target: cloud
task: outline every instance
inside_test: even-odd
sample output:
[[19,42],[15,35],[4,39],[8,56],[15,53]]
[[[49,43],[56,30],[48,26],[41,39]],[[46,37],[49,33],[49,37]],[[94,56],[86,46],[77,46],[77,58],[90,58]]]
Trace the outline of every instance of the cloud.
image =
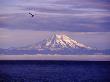
[[70,14],[72,15],[66,14],[50,13],[46,13],[38,12],[33,19],[28,13],[20,14],[15,14],[7,16],[1,16],[0,19],[0,26],[1,26],[0,28],[17,29],[27,29],[36,30],[53,31],[69,31],[73,32],[77,31],[81,32],[85,31],[86,32],[105,32],[110,31],[109,24],[110,26],[109,19],[110,21],[108,14],[96,14],[90,15],[84,14],[86,15],[82,14],[83,15],[79,14],[80,15],[76,14]]
[[[26,0],[13,0],[9,2],[10,1],[5,0],[1,0],[0,3],[2,8],[0,11],[0,28],[17,29],[29,29],[33,30],[52,31],[61,31],[82,32],[106,32],[110,31],[110,27],[109,29],[110,23],[109,24],[110,19],[110,11],[108,6],[109,1],[90,0],[68,0],[70,1],[64,0],[32,0],[27,2]],[[35,16],[34,18],[31,18],[29,14],[27,13],[31,12],[36,15]]]

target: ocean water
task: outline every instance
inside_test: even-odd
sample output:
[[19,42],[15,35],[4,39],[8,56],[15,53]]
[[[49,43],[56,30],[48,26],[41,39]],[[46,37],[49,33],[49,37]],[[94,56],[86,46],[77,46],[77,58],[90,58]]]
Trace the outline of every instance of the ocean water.
[[24,60],[26,61],[0,61],[0,82],[110,82],[110,62],[105,62],[97,61],[99,62],[93,61],[33,61],[28,61]]

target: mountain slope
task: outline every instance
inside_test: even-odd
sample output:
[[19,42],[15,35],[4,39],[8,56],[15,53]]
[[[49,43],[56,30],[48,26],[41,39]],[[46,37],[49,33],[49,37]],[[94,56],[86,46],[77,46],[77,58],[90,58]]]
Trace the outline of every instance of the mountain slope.
[[45,48],[52,49],[56,49],[69,48],[81,48],[90,49],[90,47],[84,45],[80,43],[79,43],[76,41],[65,35],[60,35],[54,34],[54,35],[46,40],[42,41],[38,44],[39,47],[44,49]]
[[47,49],[52,50],[57,50],[61,49],[59,50],[66,48],[71,49],[69,48],[74,49],[91,49],[91,48],[74,40],[69,37],[65,35],[61,35],[55,34],[50,37],[40,42],[39,43],[24,47],[18,49],[25,49],[23,50],[28,49],[29,50],[30,49],[34,49],[43,50]]

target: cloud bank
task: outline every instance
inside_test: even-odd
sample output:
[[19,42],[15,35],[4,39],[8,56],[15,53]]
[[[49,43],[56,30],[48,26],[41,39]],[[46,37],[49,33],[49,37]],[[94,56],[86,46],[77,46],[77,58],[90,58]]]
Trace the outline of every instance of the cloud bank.
[[[60,31],[79,32],[110,32],[110,27],[109,29],[110,23],[110,5],[109,7],[110,1],[108,0],[102,0],[104,1],[98,0],[60,0],[28,0],[30,1],[24,0],[10,0],[12,1],[6,0],[0,0],[0,8],[1,6],[0,15],[0,28],[13,29],[26,29],[44,31]],[[30,12],[36,15],[35,16],[33,19],[28,13]]]

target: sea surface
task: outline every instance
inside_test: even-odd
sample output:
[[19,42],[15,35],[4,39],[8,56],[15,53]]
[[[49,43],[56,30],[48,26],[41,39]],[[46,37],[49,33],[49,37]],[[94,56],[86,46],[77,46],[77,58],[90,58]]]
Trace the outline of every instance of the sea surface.
[[32,60],[23,60],[25,61],[17,60],[18,61],[12,60],[14,61],[0,61],[0,82],[110,82],[110,62],[98,61],[58,61],[60,60],[56,61],[53,60],[49,61],[44,61],[36,60],[38,61]]

